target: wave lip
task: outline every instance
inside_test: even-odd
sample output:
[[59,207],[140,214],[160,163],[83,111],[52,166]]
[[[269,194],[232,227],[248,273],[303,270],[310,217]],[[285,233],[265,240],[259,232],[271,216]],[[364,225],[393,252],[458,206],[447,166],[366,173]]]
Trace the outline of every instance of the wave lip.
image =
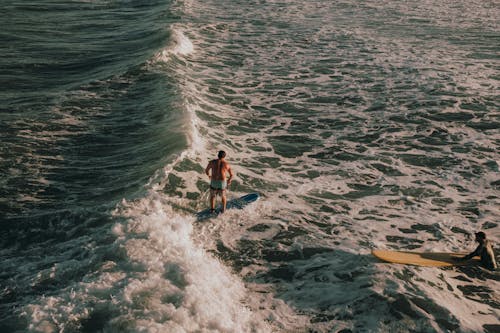
[[195,51],[195,47],[189,38],[184,34],[183,30],[174,27],[171,33],[171,37],[172,43],[169,45],[155,56],[155,62],[169,62],[173,56],[185,56],[191,54]]

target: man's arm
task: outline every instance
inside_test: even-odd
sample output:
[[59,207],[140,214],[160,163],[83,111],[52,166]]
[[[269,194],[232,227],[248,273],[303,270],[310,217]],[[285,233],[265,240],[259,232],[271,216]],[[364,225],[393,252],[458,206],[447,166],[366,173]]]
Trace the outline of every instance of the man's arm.
[[462,258],[462,260],[468,260],[474,257],[475,256],[479,256],[481,252],[483,246],[484,246],[483,244],[479,244],[475,251],[474,251],[467,255]]
[[231,182],[233,177],[233,173],[231,168],[228,164],[228,168],[227,170],[229,174],[229,175],[228,182],[227,180],[228,186]]
[[212,163],[210,162],[209,162],[205,170],[206,175],[210,177],[210,173],[209,172],[212,167]]

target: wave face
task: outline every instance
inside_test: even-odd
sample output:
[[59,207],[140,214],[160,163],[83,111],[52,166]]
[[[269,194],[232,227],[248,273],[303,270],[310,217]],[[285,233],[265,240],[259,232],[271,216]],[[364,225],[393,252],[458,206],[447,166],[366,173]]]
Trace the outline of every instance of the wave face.
[[[380,264],[369,252],[374,248],[410,251],[465,252],[474,250],[473,233],[482,229],[494,243],[499,240],[499,178],[498,23],[499,9],[490,1],[417,2],[377,1],[170,1],[140,3],[93,1],[69,4],[50,0],[43,5],[10,1],[5,6],[6,28],[2,32],[1,84],[0,181],[0,255],[3,265],[0,295],[0,332],[492,332],[500,329],[499,274],[474,267],[442,269]],[[222,148],[237,175],[227,195],[231,198],[258,191],[263,199],[242,210],[231,210],[209,222],[195,222],[194,213],[208,205],[208,186],[203,168]]]

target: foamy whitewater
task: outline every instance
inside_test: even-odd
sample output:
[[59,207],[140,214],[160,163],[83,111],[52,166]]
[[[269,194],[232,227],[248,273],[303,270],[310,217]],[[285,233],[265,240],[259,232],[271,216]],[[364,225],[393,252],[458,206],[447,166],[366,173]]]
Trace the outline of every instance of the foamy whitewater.
[[[373,249],[467,253],[475,249],[474,232],[484,231],[500,254],[500,174],[499,24],[500,8],[496,1],[281,1],[161,0],[142,3],[117,3],[106,1],[23,3],[8,0],[4,7],[1,68],[0,213],[1,227],[0,332],[479,332],[500,332],[500,274],[475,266],[433,268],[382,263],[370,254]],[[195,213],[208,207],[209,187],[204,168],[223,149],[236,175],[227,195],[230,199],[257,191],[262,198],[240,210],[234,209],[206,221],[196,221]]]

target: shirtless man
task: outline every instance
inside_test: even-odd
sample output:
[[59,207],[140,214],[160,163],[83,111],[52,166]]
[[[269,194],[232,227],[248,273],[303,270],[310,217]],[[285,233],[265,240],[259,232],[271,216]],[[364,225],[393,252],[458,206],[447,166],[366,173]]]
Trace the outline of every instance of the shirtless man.
[[468,260],[475,256],[480,256],[481,260],[481,264],[485,267],[491,270],[497,270],[497,265],[493,249],[490,241],[486,239],[486,236],[484,232],[477,232],[475,235],[475,239],[479,244],[475,251],[457,260],[463,261]]
[[[211,212],[215,212],[215,201],[216,195],[220,195],[222,200],[222,212],[226,211],[226,188],[230,185],[233,175],[231,168],[229,164],[225,159],[226,153],[223,151],[218,151],[218,159],[211,160],[208,164],[205,170],[206,175],[210,178],[210,204]],[[229,174],[229,178],[226,180],[227,173]]]

